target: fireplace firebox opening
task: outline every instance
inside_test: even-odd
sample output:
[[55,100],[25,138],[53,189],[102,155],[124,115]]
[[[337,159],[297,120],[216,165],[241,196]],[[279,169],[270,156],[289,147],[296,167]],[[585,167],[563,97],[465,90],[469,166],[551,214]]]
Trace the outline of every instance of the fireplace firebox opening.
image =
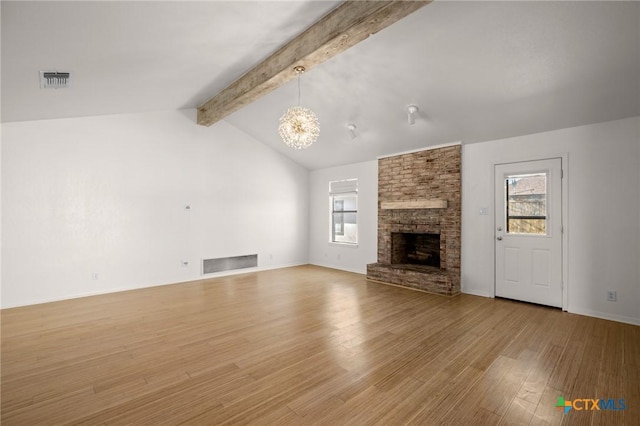
[[407,264],[427,266],[431,266],[440,268],[440,234],[418,233],[399,233],[392,233],[392,255],[391,264]]

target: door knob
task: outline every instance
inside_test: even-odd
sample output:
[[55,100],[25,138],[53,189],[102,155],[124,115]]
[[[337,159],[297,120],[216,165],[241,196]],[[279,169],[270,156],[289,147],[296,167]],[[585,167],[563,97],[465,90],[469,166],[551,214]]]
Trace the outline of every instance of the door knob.
[[498,236],[495,238],[499,241],[502,241],[502,236]]

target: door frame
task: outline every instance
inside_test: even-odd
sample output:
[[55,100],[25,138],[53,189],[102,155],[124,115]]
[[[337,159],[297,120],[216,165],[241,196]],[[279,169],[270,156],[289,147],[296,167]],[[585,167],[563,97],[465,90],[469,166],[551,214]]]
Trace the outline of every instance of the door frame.
[[[491,163],[491,179],[492,206],[496,205],[497,198],[496,189],[496,166],[517,163],[552,159],[557,158],[561,159],[562,174],[561,185],[561,218],[563,229],[561,237],[562,244],[561,255],[562,279],[562,311],[568,311],[568,289],[569,285],[568,274],[568,268],[569,250],[568,243],[569,229],[568,214],[569,208],[568,201],[569,195],[568,191],[569,173],[569,156],[568,151],[554,155],[547,155],[534,157],[524,156],[523,157],[517,156],[506,158],[500,161],[495,161]],[[496,279],[497,275],[496,270],[496,223],[494,207],[492,207],[492,231],[491,233],[493,241],[492,259],[493,265],[492,271],[493,275],[493,284],[491,297],[496,298]]]

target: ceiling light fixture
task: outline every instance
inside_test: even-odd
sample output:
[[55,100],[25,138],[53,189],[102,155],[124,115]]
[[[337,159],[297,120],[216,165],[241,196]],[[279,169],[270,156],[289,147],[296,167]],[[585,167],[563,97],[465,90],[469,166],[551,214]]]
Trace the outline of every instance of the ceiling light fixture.
[[284,143],[290,147],[297,150],[306,149],[316,141],[319,135],[319,122],[315,113],[309,109],[300,106],[300,76],[306,69],[302,66],[297,66],[292,69],[298,74],[298,105],[294,107],[289,108],[280,119],[279,133]]
[[418,107],[414,105],[410,105],[408,108],[408,122],[410,125],[414,125],[415,123],[415,116],[419,109]]
[[347,125],[347,129],[349,130],[350,134],[352,140],[357,138],[357,135],[355,131],[356,129],[356,125],[351,123]]

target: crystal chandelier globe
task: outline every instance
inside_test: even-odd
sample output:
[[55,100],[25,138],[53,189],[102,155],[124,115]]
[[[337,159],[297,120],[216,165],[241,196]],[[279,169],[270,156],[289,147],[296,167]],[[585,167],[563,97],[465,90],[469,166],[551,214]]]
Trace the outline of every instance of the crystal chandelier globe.
[[280,119],[279,133],[284,143],[291,148],[298,150],[305,149],[312,145],[317,139],[320,133],[319,122],[316,115],[310,109],[300,106],[300,74],[306,69],[301,66],[297,66],[293,69],[298,75],[298,105],[287,110]]

